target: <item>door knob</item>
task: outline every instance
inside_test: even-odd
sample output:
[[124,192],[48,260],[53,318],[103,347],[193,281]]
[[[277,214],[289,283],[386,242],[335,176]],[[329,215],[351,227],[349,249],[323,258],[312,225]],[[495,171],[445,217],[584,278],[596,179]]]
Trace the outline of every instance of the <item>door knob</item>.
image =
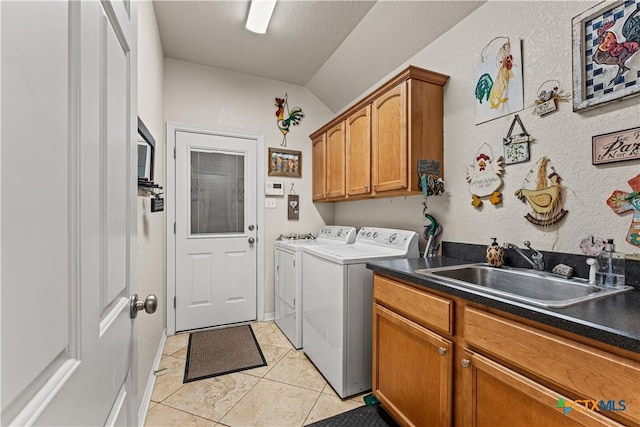
[[140,311],[144,309],[146,313],[151,314],[155,312],[157,308],[157,297],[153,294],[148,295],[145,300],[138,300],[138,296],[139,295],[135,294],[130,297],[130,318],[136,318],[139,310]]
[[255,243],[255,239],[253,237],[249,237],[248,240],[249,244],[251,245]]

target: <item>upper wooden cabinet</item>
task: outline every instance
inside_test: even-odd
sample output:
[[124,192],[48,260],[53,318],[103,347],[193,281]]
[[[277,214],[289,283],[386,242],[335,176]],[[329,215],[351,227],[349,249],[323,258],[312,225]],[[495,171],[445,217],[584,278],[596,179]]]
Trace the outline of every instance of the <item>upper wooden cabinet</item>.
[[373,101],[372,134],[372,150],[373,154],[372,163],[372,169],[373,190],[377,193],[392,190],[406,189],[408,185],[407,178],[407,133],[406,82],[399,85],[389,90]]
[[347,195],[351,196],[367,194],[371,193],[371,105],[367,106],[349,116],[346,121],[346,179]]
[[321,134],[312,140],[312,155],[313,159],[312,186],[313,200],[323,200],[327,198],[326,175],[326,134]]
[[329,199],[345,197],[346,193],[345,188],[345,128],[344,121],[336,125],[326,132],[326,182],[328,197]]
[[[324,178],[326,182],[345,182],[345,191],[341,196],[336,188],[329,197],[314,197],[314,201],[325,200],[330,201],[415,194],[420,192],[417,164],[419,159],[437,160],[440,164],[440,176],[443,176],[443,87],[449,77],[416,67],[409,67],[349,109],[328,123],[310,136],[313,141],[325,134],[329,146],[329,133],[342,129],[345,140],[345,157],[330,156],[328,147]],[[314,178],[321,175],[314,170]],[[337,136],[334,145],[339,146]]]

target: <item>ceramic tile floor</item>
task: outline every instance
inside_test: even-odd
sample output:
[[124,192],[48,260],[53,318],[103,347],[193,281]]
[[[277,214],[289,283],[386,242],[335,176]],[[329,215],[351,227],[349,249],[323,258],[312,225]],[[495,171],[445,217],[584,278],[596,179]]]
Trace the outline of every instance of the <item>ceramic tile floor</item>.
[[159,369],[168,368],[158,373],[145,426],[303,426],[364,405],[363,398],[368,393],[341,400],[304,354],[302,350],[295,350],[274,322],[255,322],[251,325],[268,364],[263,367],[183,384],[183,380],[189,333],[167,337]]

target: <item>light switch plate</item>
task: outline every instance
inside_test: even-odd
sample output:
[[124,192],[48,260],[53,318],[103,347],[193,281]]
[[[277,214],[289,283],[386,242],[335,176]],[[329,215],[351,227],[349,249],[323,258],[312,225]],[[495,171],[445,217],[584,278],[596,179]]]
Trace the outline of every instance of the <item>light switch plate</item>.
[[274,198],[265,198],[265,208],[275,209],[276,207],[276,199]]

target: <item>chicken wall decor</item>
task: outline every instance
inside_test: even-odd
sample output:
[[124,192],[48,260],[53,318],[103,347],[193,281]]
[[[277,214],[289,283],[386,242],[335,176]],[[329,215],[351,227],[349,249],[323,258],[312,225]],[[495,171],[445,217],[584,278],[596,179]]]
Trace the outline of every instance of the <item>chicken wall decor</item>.
[[[566,216],[569,211],[563,209],[564,201],[564,189],[560,183],[561,178],[555,171],[554,167],[550,166],[552,173],[547,176],[547,170],[550,160],[546,157],[542,157],[537,163],[537,170],[535,186],[533,189],[521,188],[515,192],[516,197],[529,204],[533,211],[525,216],[528,221],[539,226],[548,226],[556,223]],[[534,171],[532,168],[524,181],[523,186],[530,182],[530,178]]]
[[603,2],[573,18],[573,44],[574,82],[573,87],[574,111],[586,109],[617,99],[640,94],[640,0],[613,1]]
[[285,147],[287,142],[286,138],[291,126],[296,126],[300,124],[305,115],[300,107],[295,107],[289,110],[288,103],[288,96],[286,93],[284,98],[275,97],[275,105],[277,108],[276,114],[277,120],[277,125],[280,131],[283,135],[283,139],[280,145]]
[[488,144],[484,143],[480,147],[474,156],[473,164],[466,166],[466,179],[469,184],[469,191],[472,196],[472,200],[471,204],[476,208],[480,208],[483,204],[482,198],[488,197],[491,204],[495,205],[502,202],[502,194],[500,190],[503,185],[502,176],[504,172],[504,160],[502,156],[495,158],[491,148]]
[[632,189],[631,193],[618,190],[615,190],[607,200],[607,204],[615,213],[620,214],[630,211],[633,211],[633,215],[631,224],[627,234],[626,241],[636,246],[640,246],[640,174],[628,181],[628,183]]
[[[521,48],[519,38],[513,43],[506,37],[496,37],[487,44],[481,53],[481,60],[476,69],[475,103],[476,107],[476,125],[523,109],[524,101],[523,92]],[[494,42],[498,40],[504,41],[500,46]]]

